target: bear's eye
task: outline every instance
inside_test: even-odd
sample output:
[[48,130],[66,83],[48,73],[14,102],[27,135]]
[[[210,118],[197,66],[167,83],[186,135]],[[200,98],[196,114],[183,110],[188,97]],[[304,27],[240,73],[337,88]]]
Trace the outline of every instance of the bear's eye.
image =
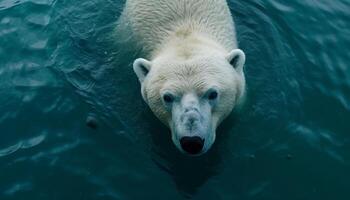
[[170,94],[164,94],[163,97],[164,102],[167,103],[172,103],[174,101],[174,97]]
[[209,101],[210,100],[214,100],[217,99],[218,95],[218,92],[216,91],[211,91],[208,96]]

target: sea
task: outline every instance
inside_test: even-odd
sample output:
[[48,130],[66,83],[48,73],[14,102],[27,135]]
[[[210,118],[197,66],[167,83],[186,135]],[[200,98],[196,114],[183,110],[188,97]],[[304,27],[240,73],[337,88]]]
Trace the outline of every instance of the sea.
[[247,59],[245,67],[247,86],[247,97],[243,108],[229,116],[218,129],[216,142],[210,151],[202,156],[192,157],[184,155],[177,150],[171,140],[170,131],[155,117],[141,97],[139,83],[132,69],[132,61],[141,53],[124,44],[126,37],[116,31],[116,24],[126,0],[0,0],[0,200],[187,200],[350,200],[350,0],[227,0],[235,22],[239,47],[246,53]]

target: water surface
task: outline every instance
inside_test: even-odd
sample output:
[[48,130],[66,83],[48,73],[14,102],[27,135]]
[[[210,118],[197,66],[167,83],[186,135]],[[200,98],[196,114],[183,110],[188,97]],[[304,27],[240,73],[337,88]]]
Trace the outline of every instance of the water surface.
[[[239,45],[247,54],[246,72],[248,91],[247,103],[239,115],[231,115],[218,130],[218,139],[210,152],[203,157],[191,158],[180,154],[171,142],[169,132],[153,115],[142,100],[138,81],[132,70],[131,63],[139,53],[122,45],[124,37],[112,32],[125,1],[109,0],[70,1],[66,0],[0,0],[0,199],[215,199],[267,199],[271,200],[320,199],[350,199],[349,183],[350,173],[350,0],[299,0],[287,1],[269,0],[229,1],[237,27]],[[95,130],[86,126],[87,118],[97,120],[98,126]]]

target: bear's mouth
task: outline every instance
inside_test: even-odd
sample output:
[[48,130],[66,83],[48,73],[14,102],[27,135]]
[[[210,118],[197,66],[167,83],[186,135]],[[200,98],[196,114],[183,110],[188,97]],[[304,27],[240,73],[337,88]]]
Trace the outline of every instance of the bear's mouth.
[[197,155],[201,153],[204,146],[205,139],[204,141],[204,139],[197,136],[191,137],[186,136],[182,138],[181,137],[180,142],[181,146],[183,150],[187,153],[191,155]]

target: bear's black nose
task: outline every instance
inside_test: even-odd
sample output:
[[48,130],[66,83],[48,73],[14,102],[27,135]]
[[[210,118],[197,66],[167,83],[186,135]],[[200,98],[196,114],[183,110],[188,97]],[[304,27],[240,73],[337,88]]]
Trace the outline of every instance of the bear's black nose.
[[183,150],[190,154],[194,155],[200,153],[204,145],[204,139],[201,138],[197,136],[191,137],[190,137],[187,136],[180,139],[180,143]]

